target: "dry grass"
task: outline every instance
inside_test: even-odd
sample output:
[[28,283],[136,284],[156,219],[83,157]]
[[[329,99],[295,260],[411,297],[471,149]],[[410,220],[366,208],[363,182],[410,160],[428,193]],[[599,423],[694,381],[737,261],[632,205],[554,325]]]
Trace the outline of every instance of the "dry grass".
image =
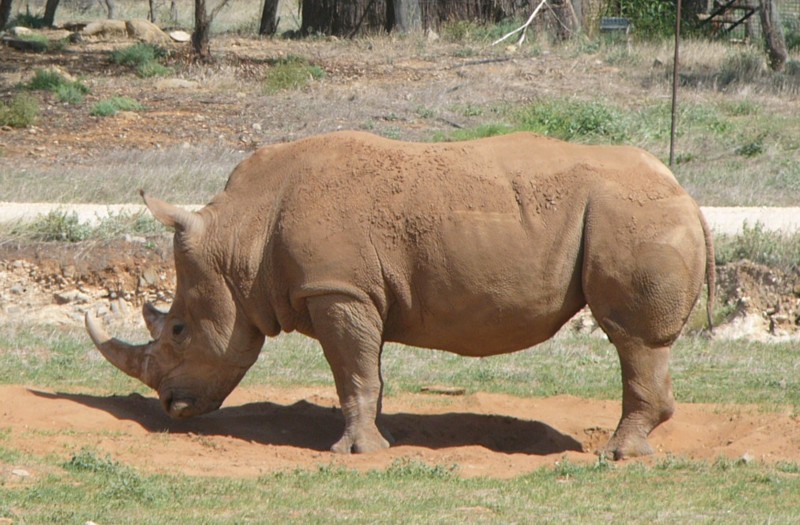
[[[180,147],[146,151],[126,150],[109,151],[102,162],[91,162],[65,170],[60,164],[38,169],[35,173],[0,170],[0,201],[31,202],[125,203],[130,202],[139,202],[138,189],[145,189],[151,193],[178,203],[193,204],[206,202],[215,194],[221,191],[233,166],[242,159],[243,154],[225,147]],[[48,180],[47,184],[41,184],[40,180]]]

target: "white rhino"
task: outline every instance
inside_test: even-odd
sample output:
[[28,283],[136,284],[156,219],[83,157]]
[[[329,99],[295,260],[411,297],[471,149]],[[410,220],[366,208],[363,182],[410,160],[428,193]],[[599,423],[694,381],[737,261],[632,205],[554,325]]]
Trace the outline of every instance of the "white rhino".
[[390,446],[377,424],[382,399],[381,354],[384,341],[444,350],[467,356],[486,356],[517,351],[547,340],[586,304],[617,350],[621,364],[623,391],[621,422],[603,452],[617,459],[651,453],[647,434],[673,414],[674,403],[668,364],[670,352],[707,280],[711,305],[714,286],[714,256],[708,228],[698,207],[665,166],[647,152],[631,147],[575,145],[526,133],[455,143],[404,143],[358,132],[340,132],[262,148],[235,168],[223,192],[195,214],[141,193],[155,218],[173,229],[177,292],[168,314],[145,304],[144,314],[153,342],[134,346],[109,337],[90,314],[86,317],[87,330],[99,350],[113,365],[157,390],[164,409],[176,419],[216,410],[257,358],[266,337],[295,330],[319,340],[333,374],[345,421],[344,435],[331,447],[336,453],[369,452]]

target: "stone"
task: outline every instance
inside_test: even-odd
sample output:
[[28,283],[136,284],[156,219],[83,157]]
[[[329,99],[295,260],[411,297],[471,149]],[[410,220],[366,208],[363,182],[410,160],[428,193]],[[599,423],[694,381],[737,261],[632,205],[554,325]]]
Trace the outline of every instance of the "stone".
[[174,41],[182,43],[189,42],[191,39],[191,35],[185,31],[178,30],[172,31],[168,34],[170,38]]
[[30,28],[20,26],[16,26],[11,28],[8,32],[13,35],[16,36],[30,35],[34,33],[33,32]]
[[88,303],[92,299],[88,295],[77,290],[72,290],[64,292],[57,293],[53,296],[57,304],[61,305],[73,303],[76,304],[84,304]]
[[183,79],[173,78],[165,78],[157,81],[154,86],[158,90],[185,89],[196,89],[200,86],[197,82]]
[[157,26],[148,20],[143,19],[125,20],[126,32],[129,38],[135,39],[145,43],[154,44],[166,44],[171,42],[170,37]]
[[105,37],[122,36],[127,35],[125,21],[119,20],[100,20],[98,21],[90,22],[82,29],[82,35],[87,36]]

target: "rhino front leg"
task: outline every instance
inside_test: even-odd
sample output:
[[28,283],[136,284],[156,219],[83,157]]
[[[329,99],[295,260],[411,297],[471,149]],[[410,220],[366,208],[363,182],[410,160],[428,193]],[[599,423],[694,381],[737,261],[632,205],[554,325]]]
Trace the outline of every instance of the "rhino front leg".
[[652,454],[653,450],[647,441],[647,437],[654,428],[671,417],[674,411],[674,400],[668,364],[670,347],[649,347],[643,344],[626,342],[622,344],[616,343],[620,359],[623,385],[622,417],[614,434],[606,446],[601,452],[616,460]]
[[376,421],[381,409],[383,385],[380,368],[380,359],[382,347],[382,322],[374,306],[360,302],[347,296],[333,295],[310,298],[308,304],[315,335],[322,345],[325,356],[332,370],[345,422],[344,435],[330,449],[335,452],[347,454],[351,453],[366,453],[388,448],[389,443],[378,429]]

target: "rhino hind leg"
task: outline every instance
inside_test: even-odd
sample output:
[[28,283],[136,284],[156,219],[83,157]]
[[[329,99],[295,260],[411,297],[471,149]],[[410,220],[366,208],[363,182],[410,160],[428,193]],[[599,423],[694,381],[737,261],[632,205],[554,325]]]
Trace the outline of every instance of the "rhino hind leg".
[[614,434],[605,447],[599,451],[602,455],[618,460],[652,454],[653,451],[646,438],[653,429],[673,415],[675,407],[669,367],[670,346],[650,347],[640,341],[615,341],[621,362],[623,388],[622,415]]
[[675,408],[668,362],[672,344],[679,335],[696,301],[703,276],[702,258],[681,253],[669,245],[643,244],[638,247],[637,257],[631,257],[629,268],[618,264],[608,273],[600,264],[595,264],[585,286],[588,302],[598,322],[616,348],[620,359],[623,390],[622,415],[616,431],[602,453],[617,459],[652,454],[652,449],[645,439],[654,428],[671,417]]
[[322,346],[326,358],[331,368],[345,421],[344,435],[330,448],[333,452],[346,454],[374,452],[389,447],[389,442],[377,428],[377,419],[380,414],[383,389],[380,367],[380,359],[382,347],[382,322],[374,307],[342,295],[315,296],[307,301],[315,334]]

